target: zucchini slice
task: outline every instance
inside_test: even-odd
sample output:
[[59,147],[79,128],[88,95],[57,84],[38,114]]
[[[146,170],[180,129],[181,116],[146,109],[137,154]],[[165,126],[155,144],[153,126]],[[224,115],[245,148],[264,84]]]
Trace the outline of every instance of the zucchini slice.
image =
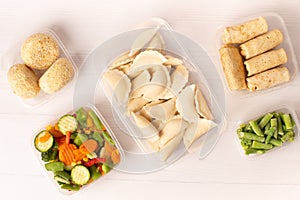
[[74,183],[78,185],[83,185],[87,184],[90,178],[90,172],[88,168],[82,165],[77,165],[72,169],[71,174],[71,178]]
[[61,177],[57,175],[53,177],[55,178],[54,179],[58,182],[64,184],[70,184],[70,181]]
[[68,114],[63,116],[59,119],[58,123],[58,127],[61,132],[62,132],[65,136],[67,132],[71,132],[72,133],[77,130],[78,123],[76,119],[76,118],[71,115]]
[[35,138],[34,143],[36,149],[41,152],[46,152],[53,146],[54,142],[54,138],[48,131],[44,130],[45,131],[41,131]]

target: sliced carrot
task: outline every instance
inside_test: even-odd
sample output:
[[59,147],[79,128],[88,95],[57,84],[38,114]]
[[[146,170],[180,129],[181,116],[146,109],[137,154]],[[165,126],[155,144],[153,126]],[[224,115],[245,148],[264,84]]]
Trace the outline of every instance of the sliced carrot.
[[83,146],[89,153],[93,152],[97,149],[98,145],[97,141],[92,139],[90,139],[86,141],[81,144],[81,146]]
[[39,142],[44,143],[48,141],[51,136],[52,135],[48,132],[45,132],[44,136],[43,136],[39,138]]
[[106,155],[110,156],[115,148],[110,145],[109,142],[106,141],[104,146],[105,152]]
[[120,151],[119,153],[118,149],[116,149],[112,152],[111,157],[111,159],[114,164],[116,164],[120,162]]
[[56,138],[58,138],[64,136],[59,130],[57,124],[55,126],[50,128],[49,132]]

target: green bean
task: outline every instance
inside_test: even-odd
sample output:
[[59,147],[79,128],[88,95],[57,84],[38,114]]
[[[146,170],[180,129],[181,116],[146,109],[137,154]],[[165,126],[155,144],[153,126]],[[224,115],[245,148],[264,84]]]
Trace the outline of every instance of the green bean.
[[90,110],[89,109],[88,114],[92,119],[94,124],[98,130],[104,130],[103,125],[94,111]]
[[264,133],[265,135],[269,134],[266,132],[270,129],[271,125],[269,122],[265,127],[264,130],[265,128]]
[[269,144],[266,144],[255,141],[254,140],[251,146],[253,148],[257,149],[261,149],[268,150],[273,148],[273,145]]
[[239,135],[241,138],[246,138],[244,139],[252,140],[260,142],[264,142],[265,140],[265,138],[261,136],[258,136],[255,134],[247,132],[240,132]]
[[282,141],[281,140],[273,139],[272,139],[268,142],[271,144],[275,146],[282,146]]
[[293,125],[292,120],[289,114],[283,114],[282,117],[284,123],[286,128],[286,130],[292,130],[293,129]]
[[276,128],[272,127],[267,131],[267,138],[266,136],[265,144],[268,144],[275,131],[275,129]]
[[246,155],[253,154],[261,154],[265,153],[265,150],[256,149],[252,148],[248,148],[250,149],[246,149],[245,152]]
[[250,124],[247,124],[244,129],[244,131],[253,132],[253,129],[252,129]]
[[255,133],[259,136],[264,136],[264,135],[260,128],[255,120],[251,120],[249,123]]
[[282,142],[286,142],[286,141],[291,139],[291,141],[293,141],[294,133],[291,129],[289,132],[288,130],[284,136],[282,136],[281,140]]
[[282,126],[282,122],[280,116],[277,117],[278,125],[278,134],[280,135],[284,135],[283,129]]
[[272,118],[270,121],[271,127],[277,127],[277,118]]
[[265,114],[261,120],[260,119],[259,126],[261,129],[264,128],[273,116],[274,115],[270,113],[266,113],[268,114]]
[[63,189],[74,191],[78,191],[80,188],[80,186],[78,185],[64,184],[60,187]]

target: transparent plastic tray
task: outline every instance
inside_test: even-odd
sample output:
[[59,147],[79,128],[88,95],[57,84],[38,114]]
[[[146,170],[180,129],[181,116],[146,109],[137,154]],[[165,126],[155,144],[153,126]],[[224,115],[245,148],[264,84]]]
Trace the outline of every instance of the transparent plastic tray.
[[[52,99],[61,94],[73,85],[75,81],[78,74],[78,70],[77,67],[69,53],[65,47],[63,43],[58,36],[53,30],[49,29],[45,29],[41,31],[38,33],[43,33],[50,36],[55,39],[59,46],[60,50],[60,57],[63,57],[68,59],[71,63],[73,67],[74,73],[74,75],[72,79],[60,90],[52,94],[48,94],[40,90],[39,94],[35,97],[28,99],[24,99],[15,95],[9,87],[9,92],[17,97],[26,105],[31,107],[35,107],[44,103],[48,102]],[[21,39],[13,46],[4,53],[1,58],[1,65],[2,69],[3,77],[5,77],[5,82],[8,86],[9,84],[7,78],[7,74],[11,66],[15,65],[16,64],[23,64],[24,62],[21,57],[21,47],[23,43],[30,35],[27,36]],[[37,76],[41,78],[42,75],[46,70],[34,70]]]
[[77,194],[82,191],[96,184],[102,180],[109,176],[110,172],[102,176],[98,179],[81,187],[79,191],[70,191],[63,189],[61,189],[59,184],[54,180],[54,176],[53,172],[49,171],[47,171],[44,165],[48,162],[44,162],[41,158],[41,152],[38,151],[35,147],[34,142],[35,138],[41,131],[46,130],[47,125],[51,125],[53,126],[58,122],[59,118],[66,114],[74,114],[77,109],[83,108],[86,110],[91,110],[95,112],[95,113],[102,123],[113,140],[117,149],[119,150],[120,154],[120,161],[117,165],[113,166],[109,165],[108,166],[112,168],[112,170],[123,162],[125,158],[123,149],[118,141],[115,136],[109,125],[104,118],[100,112],[92,105],[87,105],[85,106],[79,107],[67,113],[64,113],[60,115],[58,115],[58,118],[47,124],[33,135],[30,141],[32,149],[34,155],[37,159],[37,161],[41,166],[43,169],[44,174],[45,174],[60,192],[65,195]]
[[222,65],[220,61],[218,52],[218,70],[222,79],[224,86],[229,94],[239,97],[246,97],[263,94],[269,92],[283,88],[287,86],[292,82],[293,82],[297,74],[298,70],[298,64],[295,55],[292,42],[290,38],[289,34],[284,21],[282,17],[276,13],[270,12],[266,13],[261,13],[243,18],[240,18],[231,24],[227,24],[217,29],[216,39],[217,43],[216,42],[217,52],[222,46],[222,35],[224,28],[238,25],[250,20],[258,18],[259,16],[263,16],[266,20],[268,24],[268,30],[278,29],[282,32],[283,36],[283,42],[274,49],[284,48],[286,52],[288,60],[286,64],[282,65],[287,67],[290,73],[290,81],[267,89],[256,91],[251,92],[247,90],[237,91],[231,91],[228,86],[225,75],[223,72]]
[[[166,51],[183,59],[190,72],[190,81],[198,85],[203,93],[214,117],[214,122],[218,125],[203,136],[195,145],[202,150],[201,159],[209,154],[215,145],[226,123],[224,112],[225,98],[216,99],[216,92],[223,93],[222,84],[219,85],[218,76],[217,72],[213,75],[214,79],[208,82],[202,72],[207,70],[214,71],[213,64],[203,49],[184,36],[171,30],[169,25],[165,21],[158,18],[154,18],[135,29],[115,36],[94,49],[82,66],[75,88],[74,99],[74,106],[83,105],[87,102],[91,103],[102,110],[106,110],[103,114],[112,128],[118,139],[124,148],[126,161],[120,164],[116,169],[123,172],[134,173],[142,173],[156,171],[170,165],[187,152],[182,142],[178,147],[166,161],[162,161],[159,154],[151,149],[149,145],[143,138],[137,137],[139,134],[135,130],[131,120],[125,112],[125,105],[119,105],[109,98],[111,92],[104,88],[101,80],[103,74],[114,60],[122,54],[129,51],[137,37],[143,32],[151,30],[155,30],[160,33],[164,40],[166,48]],[[186,43],[193,44],[194,51],[188,47],[185,47]],[[85,84],[80,83],[85,82]]]
[[[238,125],[234,131],[233,131],[235,135],[235,139],[241,155],[245,158],[255,158],[265,156],[267,156],[283,148],[286,148],[296,143],[297,143],[299,135],[299,127],[300,129],[299,121],[298,117],[294,109],[287,105],[279,105],[277,106],[269,107],[265,107],[261,112],[244,115],[238,123]],[[257,119],[262,116],[266,114],[272,112],[280,112],[288,114],[292,114],[291,115],[296,124],[294,128],[295,137],[294,141],[290,142],[286,142],[280,147],[275,147],[272,149],[268,151],[263,154],[255,154],[245,155],[242,147],[240,143],[240,140],[236,131],[239,127],[240,124],[244,124],[249,122],[250,120]]]

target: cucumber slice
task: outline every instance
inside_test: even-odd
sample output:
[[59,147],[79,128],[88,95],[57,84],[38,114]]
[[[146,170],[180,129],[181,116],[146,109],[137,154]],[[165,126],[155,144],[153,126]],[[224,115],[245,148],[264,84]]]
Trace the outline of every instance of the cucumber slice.
[[83,185],[87,184],[90,178],[90,173],[87,167],[86,167],[82,165],[77,165],[72,169],[71,174],[71,178],[74,183],[78,185]]
[[65,184],[70,184],[70,181],[63,178],[57,175],[55,176],[54,177],[54,178],[57,182]]
[[42,131],[36,136],[34,141],[35,147],[38,151],[42,152],[46,152],[53,146],[54,142],[54,138],[48,131],[44,130],[45,131]]
[[63,116],[59,119],[58,123],[58,127],[61,132],[62,132],[65,136],[67,132],[71,132],[72,133],[76,131],[77,129],[78,123],[76,119],[76,118],[71,115],[68,114]]

